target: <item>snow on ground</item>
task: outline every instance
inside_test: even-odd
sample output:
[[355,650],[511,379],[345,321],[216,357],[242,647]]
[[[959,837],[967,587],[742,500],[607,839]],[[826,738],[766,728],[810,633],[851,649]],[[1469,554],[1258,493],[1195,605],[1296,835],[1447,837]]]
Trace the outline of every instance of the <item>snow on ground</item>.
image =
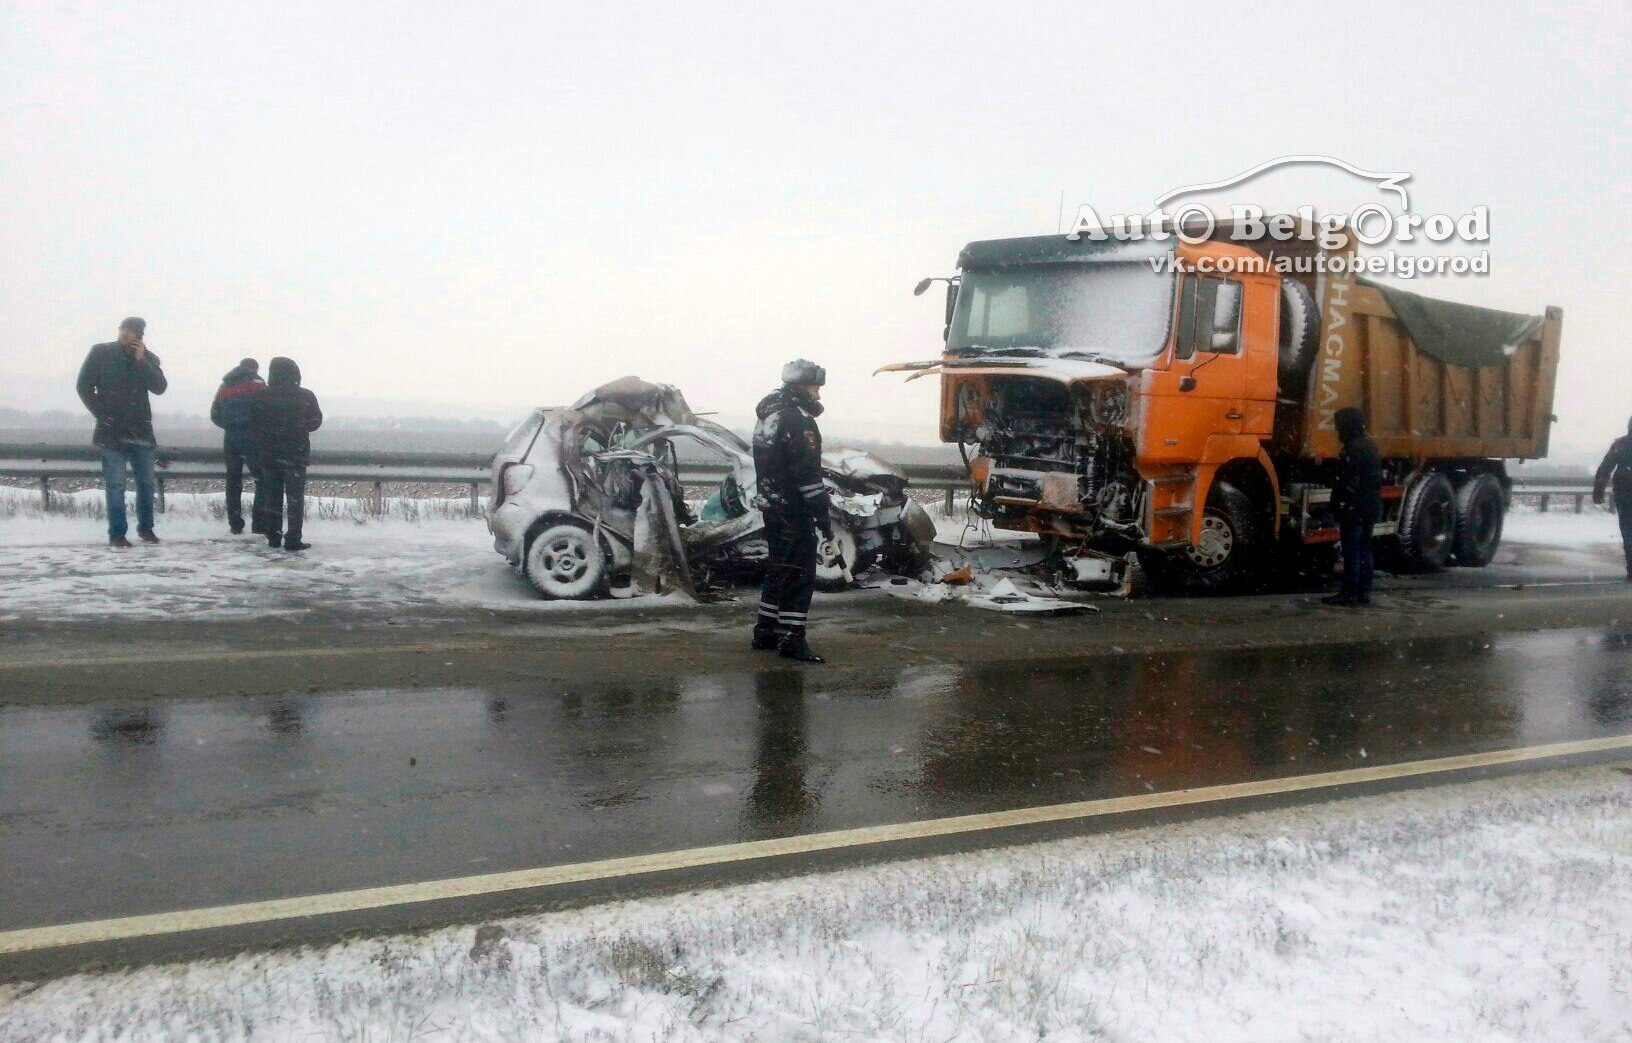
[[1619,547],[1620,540],[1617,516],[1606,510],[1590,506],[1581,514],[1576,514],[1567,506],[1542,513],[1531,507],[1516,504],[1510,511],[1504,523],[1503,542],[1573,547],[1605,545]]
[[868,1040],[1389,1041],[1624,1040],[1632,1036],[1632,778],[1601,766],[853,870],[325,948],[85,976],[0,991],[0,1037],[9,1040]]
[[[315,609],[346,609],[360,615],[472,607],[534,611],[584,609],[584,603],[544,602],[494,549],[483,520],[468,516],[468,501],[394,500],[383,517],[366,515],[357,500],[310,498],[304,536],[313,549],[297,554],[270,548],[260,536],[228,534],[221,494],[171,494],[168,513],[158,516],[155,528],[163,543],[116,551],[107,547],[100,490],[59,496],[61,512],[42,513],[36,493],[0,487],[0,619],[21,614],[40,619],[109,617],[161,619],[180,616],[222,618],[299,614]],[[602,611],[632,603],[607,601],[592,607]]]

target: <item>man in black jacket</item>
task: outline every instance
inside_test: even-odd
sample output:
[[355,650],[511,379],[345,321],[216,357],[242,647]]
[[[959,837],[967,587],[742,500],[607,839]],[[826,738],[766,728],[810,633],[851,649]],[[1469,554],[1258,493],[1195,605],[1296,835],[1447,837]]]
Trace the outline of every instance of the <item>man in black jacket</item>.
[[[266,386],[259,376],[258,363],[254,358],[244,358],[237,366],[225,374],[212,402],[210,416],[212,423],[224,430],[223,445],[226,466],[225,501],[230,531],[235,535],[243,532],[242,491],[243,474],[247,465],[256,481],[256,500],[262,499],[264,484],[255,473],[253,439],[249,432],[250,406],[252,397]],[[259,532],[259,520],[256,518],[254,531]]]
[[1348,606],[1369,606],[1373,575],[1372,535],[1381,510],[1382,471],[1380,454],[1374,442],[1366,435],[1366,415],[1357,407],[1346,407],[1335,413],[1334,422],[1342,447],[1337,459],[1338,474],[1331,498],[1331,508],[1339,523],[1344,570],[1340,593],[1323,599],[1326,604]]
[[824,661],[810,649],[805,635],[814,588],[818,546],[816,534],[832,541],[829,499],[821,469],[822,440],[815,419],[824,409],[819,400],[826,373],[823,368],[803,359],[788,363],[782,370],[783,386],[759,402],[752,446],[757,480],[756,506],[761,510],[771,554],[751,644],[755,650],[777,649],[783,657],[816,664]]
[[[298,552],[311,546],[302,541],[305,477],[310,455],[309,433],[320,428],[323,417],[315,394],[301,386],[301,373],[293,359],[275,356],[269,365],[267,386],[249,397],[249,431],[254,445],[255,459],[264,493],[258,492],[255,505],[257,530],[265,535],[270,546]],[[288,528],[284,530],[284,508],[287,499]]]
[[1612,485],[1627,569],[1627,579],[1632,582],[1632,421],[1628,421],[1628,435],[1615,440],[1597,470],[1593,492],[1594,504],[1604,503],[1606,490]]
[[79,397],[96,420],[93,443],[101,450],[110,546],[129,549],[125,495],[127,468],[134,476],[137,494],[137,533],[144,542],[159,543],[154,530],[154,508],[156,443],[148,394],[163,394],[168,384],[157,356],[145,348],[145,320],[132,316],[121,323],[116,341],[93,345],[82,365],[76,386]]

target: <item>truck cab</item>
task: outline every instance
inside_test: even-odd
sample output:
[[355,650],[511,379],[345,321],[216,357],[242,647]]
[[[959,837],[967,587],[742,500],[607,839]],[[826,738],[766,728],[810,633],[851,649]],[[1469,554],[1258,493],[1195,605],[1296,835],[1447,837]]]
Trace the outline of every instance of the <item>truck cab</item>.
[[[975,508],[998,525],[1059,538],[1085,578],[1118,572],[1130,551],[1151,561],[1182,553],[1205,571],[1245,560],[1246,543],[1267,539],[1275,525],[1275,483],[1262,446],[1274,435],[1281,280],[1252,250],[1224,243],[1123,244],[1038,237],[969,244],[960,258],[960,275],[949,284],[945,355],[939,361],[893,367],[941,377],[940,435],[959,446],[969,464]],[[1199,512],[1221,467],[1244,459],[1254,468],[1245,484],[1257,495],[1250,519]]]

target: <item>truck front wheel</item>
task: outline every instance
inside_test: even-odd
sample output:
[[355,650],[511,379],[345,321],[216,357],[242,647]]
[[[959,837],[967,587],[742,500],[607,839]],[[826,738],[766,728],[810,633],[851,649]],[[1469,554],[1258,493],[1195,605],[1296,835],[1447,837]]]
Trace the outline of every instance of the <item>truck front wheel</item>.
[[1506,499],[1501,484],[1495,476],[1480,472],[1470,477],[1457,488],[1455,495],[1456,517],[1454,543],[1454,555],[1458,564],[1470,567],[1484,567],[1492,560],[1499,546],[1503,529]]
[[1268,536],[1261,513],[1244,492],[1227,482],[1218,482],[1210,489],[1204,513],[1201,539],[1192,547],[1173,555],[1157,552],[1140,552],[1139,560],[1149,579],[1158,588],[1191,595],[1206,595],[1236,593],[1246,589],[1258,576],[1268,544]]
[[1407,567],[1419,571],[1435,571],[1445,566],[1451,557],[1457,526],[1456,498],[1450,480],[1442,473],[1432,472],[1420,476],[1409,488],[1402,503],[1397,529],[1400,557]]

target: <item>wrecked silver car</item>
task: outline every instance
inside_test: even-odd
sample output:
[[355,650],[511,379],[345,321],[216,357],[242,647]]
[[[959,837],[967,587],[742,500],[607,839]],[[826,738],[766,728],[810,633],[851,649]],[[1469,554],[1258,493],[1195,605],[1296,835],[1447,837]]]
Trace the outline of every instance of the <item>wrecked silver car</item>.
[[[536,409],[511,432],[493,459],[488,519],[495,546],[547,598],[623,597],[680,591],[692,595],[762,575],[768,556],[761,515],[754,507],[755,477],[750,446],[733,432],[693,412],[677,388],[626,377],[592,391],[570,407]],[[841,449],[823,453],[824,475],[833,504],[834,539],[821,545],[817,585],[826,590],[845,589],[872,566],[914,575],[926,564],[935,529],[929,518],[906,494],[907,479],[898,469],[864,451]],[[690,471],[720,478],[714,495],[694,510],[679,477],[683,465]]]

